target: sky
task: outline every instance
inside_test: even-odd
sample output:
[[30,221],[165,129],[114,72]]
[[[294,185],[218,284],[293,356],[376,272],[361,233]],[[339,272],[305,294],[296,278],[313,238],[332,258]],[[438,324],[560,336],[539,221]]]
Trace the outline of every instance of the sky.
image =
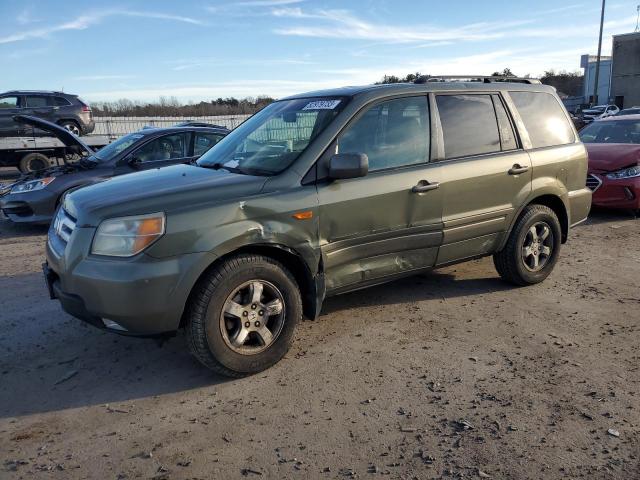
[[[488,74],[508,67],[518,75],[540,76],[547,69],[579,71],[581,53],[596,54],[600,11],[600,0],[477,1],[387,0],[210,0],[154,1],[112,0],[108,1],[0,0],[0,91],[15,89],[49,89],[75,93],[89,101],[111,101],[125,98],[136,101],[150,101],[173,96],[182,101],[207,101],[214,98],[268,95],[277,98],[296,93],[332,87],[367,84],[380,80],[385,73],[401,76],[418,71],[431,74]],[[603,40],[603,54],[611,54],[611,35],[634,31],[639,0],[608,0]]]

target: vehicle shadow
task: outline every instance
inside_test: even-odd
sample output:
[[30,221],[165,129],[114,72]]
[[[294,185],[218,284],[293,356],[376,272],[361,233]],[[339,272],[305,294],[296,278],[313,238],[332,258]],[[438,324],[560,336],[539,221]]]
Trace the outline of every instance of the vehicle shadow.
[[4,219],[0,213],[0,240],[6,238],[17,239],[23,237],[45,236],[48,230],[48,225],[40,225],[16,224],[5,218]]
[[[11,277],[0,277],[0,328],[3,332],[0,343],[0,419],[93,405],[110,404],[114,408],[126,408],[127,403],[142,398],[175,393],[206,387],[213,387],[229,380],[211,373],[190,356],[183,334],[179,335],[160,346],[153,340],[120,336],[88,326],[64,313],[57,302],[48,300],[46,290],[39,274],[24,274]],[[388,305],[451,297],[478,295],[513,288],[495,277],[466,279],[453,274],[436,271],[328,299],[322,312],[324,318],[338,311],[374,305]],[[10,292],[22,292],[18,296]]]
[[599,207],[592,207],[592,209],[587,220],[581,225],[594,225],[614,222],[629,221],[634,221],[639,219],[632,210],[606,209]]
[[159,346],[158,341],[121,336],[89,326],[63,312],[58,302],[50,301],[40,274],[24,274],[0,278],[0,329],[3,333],[0,342],[0,418],[14,417],[36,413],[103,404],[120,404],[136,399],[185,391],[206,386],[213,386],[226,380],[199,364],[188,352],[185,338],[181,334]]
[[442,299],[460,297],[469,297],[517,288],[501,280],[496,273],[494,277],[478,278],[463,278],[447,271],[435,270],[420,275],[409,277],[381,285],[328,298],[324,303],[321,316],[325,316],[338,311],[355,308],[409,303],[433,299]]

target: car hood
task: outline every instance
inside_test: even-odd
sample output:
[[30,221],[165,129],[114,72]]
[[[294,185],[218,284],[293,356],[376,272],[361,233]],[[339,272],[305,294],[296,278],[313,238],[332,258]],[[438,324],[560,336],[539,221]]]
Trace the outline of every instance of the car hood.
[[64,208],[73,216],[77,218],[78,226],[96,226],[102,219],[114,217],[159,212],[169,212],[175,209],[182,209],[186,206],[194,207],[198,205],[252,195],[260,192],[268,177],[261,177],[231,173],[223,169],[217,170],[182,164],[151,170],[143,171],[111,178],[103,182],[74,191],[65,197]]
[[640,163],[640,144],[600,144],[594,143],[592,144],[586,143],[585,146],[587,150],[589,159],[589,170],[595,172],[610,172]]
[[33,116],[25,115],[15,115],[13,118],[14,121],[21,124],[25,124],[48,132],[59,139],[67,147],[75,146],[85,151],[90,155],[96,153],[93,149],[87,145],[78,137],[64,128],[54,123]]

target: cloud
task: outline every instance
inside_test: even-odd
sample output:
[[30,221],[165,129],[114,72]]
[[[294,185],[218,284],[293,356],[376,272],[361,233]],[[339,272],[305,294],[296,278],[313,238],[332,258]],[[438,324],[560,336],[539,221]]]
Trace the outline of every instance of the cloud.
[[110,101],[126,98],[137,101],[145,101],[156,100],[162,96],[173,96],[181,100],[194,100],[198,101],[212,98],[234,96],[240,98],[250,96],[267,95],[279,98],[290,94],[319,89],[335,87],[341,85],[332,79],[323,81],[312,80],[308,81],[300,80],[275,80],[242,80],[190,85],[161,85],[115,90],[108,90],[81,92],[83,98],[93,102]]
[[[272,8],[272,15],[276,17],[301,20],[299,24],[274,29],[274,34],[320,38],[376,41],[382,43],[421,43],[426,47],[441,45],[445,42],[454,43],[464,41],[479,41],[521,38],[565,39],[572,36],[585,38],[592,37],[598,26],[594,24],[580,23],[550,27],[534,25],[540,20],[529,19],[495,22],[479,22],[460,26],[408,25],[390,25],[370,22],[357,17],[348,10],[339,9],[306,11],[299,7]],[[605,22],[605,29],[610,29],[635,26],[636,16],[631,16],[624,18]],[[548,15],[577,8],[581,5],[575,4],[539,13]],[[314,20],[313,24],[306,20]]]
[[181,71],[201,67],[235,67],[260,66],[260,67],[276,65],[312,65],[316,63],[308,60],[280,58],[278,59],[228,60],[221,60],[218,58],[203,58],[205,59],[182,60],[173,63],[172,71]]
[[321,20],[323,24],[301,25],[274,29],[276,34],[285,35],[327,38],[370,40],[398,43],[417,42],[475,40],[483,40],[502,38],[508,29],[527,24],[532,20],[519,20],[508,22],[481,22],[455,27],[440,27],[428,25],[414,26],[403,25],[399,26],[371,23],[354,16],[349,10],[336,9],[307,12],[298,7],[293,8],[281,8],[272,10],[272,15],[278,17]]
[[[204,8],[211,13],[232,15],[240,10],[244,12],[248,9],[265,9],[301,3],[306,0],[244,0],[240,1],[236,1],[232,3],[221,5],[211,5]],[[269,12],[263,12],[259,14],[264,14]],[[255,11],[250,13],[255,15]]]
[[99,24],[103,20],[109,17],[119,16],[136,17],[152,19],[158,19],[200,25],[205,25],[205,22],[194,18],[157,12],[132,11],[128,10],[108,10],[100,12],[94,12],[90,14],[83,14],[67,22],[55,25],[27,30],[5,36],[0,38],[0,44],[12,43],[35,38],[44,38],[55,33],[65,31],[84,30],[93,25]]

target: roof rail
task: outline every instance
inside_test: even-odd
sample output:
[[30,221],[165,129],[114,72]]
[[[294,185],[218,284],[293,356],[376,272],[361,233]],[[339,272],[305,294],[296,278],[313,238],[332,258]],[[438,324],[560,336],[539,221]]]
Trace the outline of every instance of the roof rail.
[[445,82],[450,80],[456,82],[479,82],[486,83],[503,82],[514,83],[537,84],[542,84],[539,79],[499,75],[501,76],[468,75],[424,75],[417,78],[414,83],[419,84],[433,82]]

